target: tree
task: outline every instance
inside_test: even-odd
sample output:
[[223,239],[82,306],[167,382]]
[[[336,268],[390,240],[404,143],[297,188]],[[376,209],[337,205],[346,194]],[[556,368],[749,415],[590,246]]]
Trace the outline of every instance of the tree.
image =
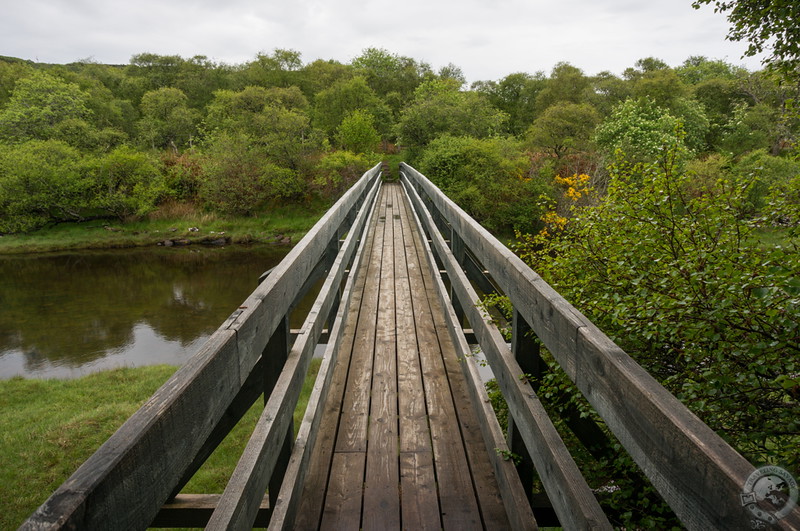
[[518,135],[524,133],[533,121],[536,115],[536,98],[539,92],[543,89],[547,82],[544,72],[539,72],[533,75],[525,73],[513,73],[496,82],[492,81],[479,81],[472,84],[472,91],[485,95],[493,106],[509,115],[508,124],[508,130],[511,134]]
[[119,146],[106,155],[98,159],[93,169],[94,179],[94,192],[91,202],[92,206],[123,220],[132,216],[141,216],[153,210],[161,198],[167,194],[164,178],[156,162],[145,153],[139,152],[128,146]]
[[297,85],[301,88],[305,96],[312,100],[316,94],[340,81],[349,79],[354,76],[354,68],[349,65],[345,65],[335,60],[327,60],[318,59],[304,66],[299,74]]
[[0,146],[0,233],[24,232],[36,229],[53,222],[81,219],[87,210],[91,181],[84,168],[78,151],[64,142],[53,140],[32,140],[20,144]]
[[[304,110],[308,102],[297,87],[281,88],[248,87],[238,92],[227,90],[215,92],[215,99],[209,106],[204,128],[206,133],[205,145],[215,144],[223,137],[226,143],[238,139],[258,144],[261,154],[269,158],[271,163],[303,174],[308,172],[314,163],[309,159],[322,149],[323,138],[321,133],[312,127],[309,119]],[[223,132],[228,136],[220,137]]]
[[636,79],[634,83],[633,96],[640,98],[646,97],[651,99],[658,105],[665,108],[670,108],[675,100],[688,96],[688,90],[683,84],[680,78],[675,71],[670,68],[664,68],[652,71],[648,71]]
[[484,94],[473,92],[460,92],[457,84],[444,80],[435,80],[424,83],[417,88],[413,102],[403,109],[398,127],[398,135],[402,143],[415,150],[425,146],[437,137],[445,133],[456,136],[471,136],[477,138],[484,138],[500,133],[504,128],[508,116],[492,106]]
[[212,207],[228,214],[241,215],[253,215],[273,198],[297,196],[304,191],[303,184],[295,171],[272,163],[261,145],[241,131],[230,132],[221,131],[206,143],[201,161],[202,175],[199,192],[201,200]]
[[558,158],[560,158],[570,152],[577,152],[586,150],[595,128],[600,120],[599,113],[589,104],[578,104],[566,102],[559,102],[547,108],[534,122],[527,132],[527,142],[534,147],[548,151]]
[[374,117],[370,114],[362,110],[356,110],[345,117],[337,129],[336,138],[338,145],[342,148],[357,154],[372,153],[377,147],[380,140],[380,136],[374,126]]
[[644,98],[639,100],[629,99],[617,106],[609,117],[597,128],[595,139],[598,145],[606,149],[609,154],[613,154],[615,150],[621,150],[634,160],[650,162],[663,159],[667,152],[668,147],[678,145],[687,145],[696,150],[704,145],[708,123],[698,103],[682,100],[682,117],[677,117],[665,109],[660,107],[651,99]]
[[785,75],[796,80],[800,80],[800,4],[790,1],[751,0],[695,0],[692,5],[697,10],[703,5],[713,4],[716,12],[727,14],[727,18],[731,25],[726,39],[733,41],[746,41],[749,45],[744,55],[753,56],[769,51],[770,55],[765,60],[766,64],[781,71]]
[[295,50],[276,48],[272,54],[258,53],[254,61],[248,63],[241,73],[245,85],[255,85],[267,87],[275,86],[280,87],[288,87],[296,84],[296,80],[299,76],[299,72],[302,67],[301,53]]
[[197,112],[189,108],[187,96],[179,89],[170,87],[164,87],[144,94],[140,105],[143,117],[138,124],[140,138],[153,149],[172,146],[174,150],[191,144],[198,118]]
[[0,140],[18,142],[30,139],[50,139],[54,127],[64,120],[71,119],[84,120],[90,115],[87,105],[88,95],[75,84],[65,82],[44,72],[37,71],[27,77],[19,79],[8,103],[0,113]]
[[548,80],[536,97],[536,110],[538,115],[548,107],[558,102],[584,103],[591,90],[591,79],[585,76],[582,70],[568,63],[562,62],[555,65]]
[[[434,77],[430,67],[427,63],[417,61],[412,58],[391,53],[383,48],[367,48],[351,62],[358,75],[364,77],[368,84],[375,92],[379,96],[396,102],[397,106],[392,108],[395,113],[399,112],[401,106],[411,98],[417,86],[425,80]],[[396,97],[388,97],[394,93]]]
[[495,138],[482,139],[444,135],[434,140],[424,149],[418,163],[419,169],[426,175],[452,199],[490,230],[510,232],[516,230],[528,231],[535,227],[542,214],[541,197],[549,192],[548,186],[542,181],[527,174],[529,163],[518,142],[511,139]]
[[747,73],[744,68],[735,66],[727,62],[720,60],[713,60],[709,59],[704,56],[691,56],[685,60],[683,64],[675,69],[676,72],[683,82],[690,85],[696,85],[712,79],[719,79],[734,80]]
[[[800,457],[796,452],[800,439],[797,361],[800,350],[800,320],[796,319],[800,300],[800,254],[795,246],[764,246],[752,232],[752,224],[740,217],[741,205],[748,202],[748,190],[720,176],[713,193],[687,194],[696,179],[677,162],[685,157],[673,148],[667,153],[662,164],[632,164],[622,156],[610,170],[608,194],[597,207],[581,207],[562,233],[544,248],[531,246],[522,251],[533,268],[711,427],[753,463],[781,462],[796,475],[800,470]],[[538,394],[546,397],[548,388]]]
[[362,110],[370,114],[374,117],[377,128],[384,138],[388,138],[392,126],[391,111],[386,103],[380,98],[363,77],[356,77],[351,79],[337,82],[332,86],[318,93],[314,103],[313,120],[315,125],[324,131],[331,139],[342,120],[350,113],[357,110]]

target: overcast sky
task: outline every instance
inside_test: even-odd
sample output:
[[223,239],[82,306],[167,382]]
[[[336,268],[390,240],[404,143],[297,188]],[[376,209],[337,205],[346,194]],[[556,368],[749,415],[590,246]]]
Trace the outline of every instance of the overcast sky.
[[461,68],[469,81],[495,80],[515,72],[550,71],[558,61],[567,61],[591,75],[607,70],[619,75],[639,58],[654,56],[675,67],[691,55],[702,55],[755,69],[761,68],[758,58],[741,59],[744,44],[727,42],[728,21],[709,6],[695,11],[688,0],[174,0],[5,0],[0,17],[0,54],[43,62],[64,63],[90,58],[102,63],[126,64],[134,54],[145,52],[190,57],[201,54],[221,63],[238,64],[252,60],[258,52],[270,52],[277,47],[301,51],[303,63],[321,58],[348,62],[368,47],[377,47],[429,63],[435,70],[451,62]]

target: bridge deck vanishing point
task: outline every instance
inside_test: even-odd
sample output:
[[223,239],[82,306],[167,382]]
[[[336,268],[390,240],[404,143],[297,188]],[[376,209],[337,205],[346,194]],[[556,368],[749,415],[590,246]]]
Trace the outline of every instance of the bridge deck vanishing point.
[[[754,523],[742,500],[742,489],[757,470],[513,253],[464,212],[423,175],[402,162],[399,184],[381,181],[380,163],[364,174],[319,221],[182,367],[44,502],[19,528],[26,531],[81,529],[88,530],[205,527],[212,530],[249,529],[533,529],[556,524],[565,529],[613,529],[609,517],[572,456],[581,447],[599,460],[626,451],[688,530],[749,529]],[[190,480],[255,403],[263,398],[261,414],[221,494],[194,494],[185,491]],[[569,379],[595,412],[588,418],[566,408],[558,414],[571,443],[569,448],[531,386],[556,369]],[[502,429],[489,401],[471,345],[479,345],[508,407],[508,429]],[[510,345],[479,301],[487,293],[505,294],[513,308]],[[325,351],[300,425],[292,419],[315,350],[323,345]],[[315,285],[320,290],[298,333],[290,334],[289,315]],[[800,529],[800,505],[773,523],[780,529]]]
[[509,524],[475,414],[468,399],[458,356],[445,326],[444,314],[423,255],[425,249],[404,193],[398,184],[383,184],[364,252],[367,260],[358,273],[340,352],[296,523],[296,528],[353,529],[441,529],[508,528]]

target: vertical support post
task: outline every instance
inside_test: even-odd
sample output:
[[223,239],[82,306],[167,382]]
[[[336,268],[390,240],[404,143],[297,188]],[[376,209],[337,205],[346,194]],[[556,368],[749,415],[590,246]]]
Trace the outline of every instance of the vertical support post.
[[[334,236],[328,244],[326,249],[324,258],[326,265],[326,271],[329,271],[333,265],[339,252],[340,246],[340,242],[341,226],[336,232]],[[334,299],[329,316],[334,316],[338,313],[339,302],[341,299],[341,285],[337,292],[337,297]],[[332,328],[332,321],[328,318],[328,328]]]
[[[463,239],[455,231],[451,226],[450,228],[450,244],[451,250],[458,264],[463,268],[465,257],[465,249]],[[450,298],[457,317],[459,319],[459,323],[463,326],[465,312],[459,300],[455,295],[452,285],[450,286]]]
[[[538,383],[542,373],[542,360],[540,356],[540,347],[531,330],[530,326],[515,308],[513,313],[512,324],[512,353],[525,374],[530,374],[534,379],[530,382],[534,389],[538,391]],[[523,459],[517,466],[519,476],[529,501],[533,501],[532,487],[535,474],[532,458],[519,432],[514,424],[514,420],[509,414],[508,421],[508,438],[510,450]]]
[[[264,349],[262,356],[264,360],[264,402],[266,403],[275,385],[288,357],[290,350],[290,336],[288,313],[281,321]],[[282,447],[268,486],[270,506],[274,506],[280,491],[280,487],[287,468],[291,454],[294,438],[294,424],[290,422]]]

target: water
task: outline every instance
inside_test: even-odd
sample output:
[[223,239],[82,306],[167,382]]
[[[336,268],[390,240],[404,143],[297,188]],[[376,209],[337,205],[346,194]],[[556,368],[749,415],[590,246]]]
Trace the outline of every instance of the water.
[[0,257],[0,379],[21,376],[31,378],[72,378],[103,369],[160,364],[179,365],[186,361],[255,288],[259,275],[279,262],[288,251],[285,247],[249,247],[232,246],[220,248],[155,248],[6,257]]

